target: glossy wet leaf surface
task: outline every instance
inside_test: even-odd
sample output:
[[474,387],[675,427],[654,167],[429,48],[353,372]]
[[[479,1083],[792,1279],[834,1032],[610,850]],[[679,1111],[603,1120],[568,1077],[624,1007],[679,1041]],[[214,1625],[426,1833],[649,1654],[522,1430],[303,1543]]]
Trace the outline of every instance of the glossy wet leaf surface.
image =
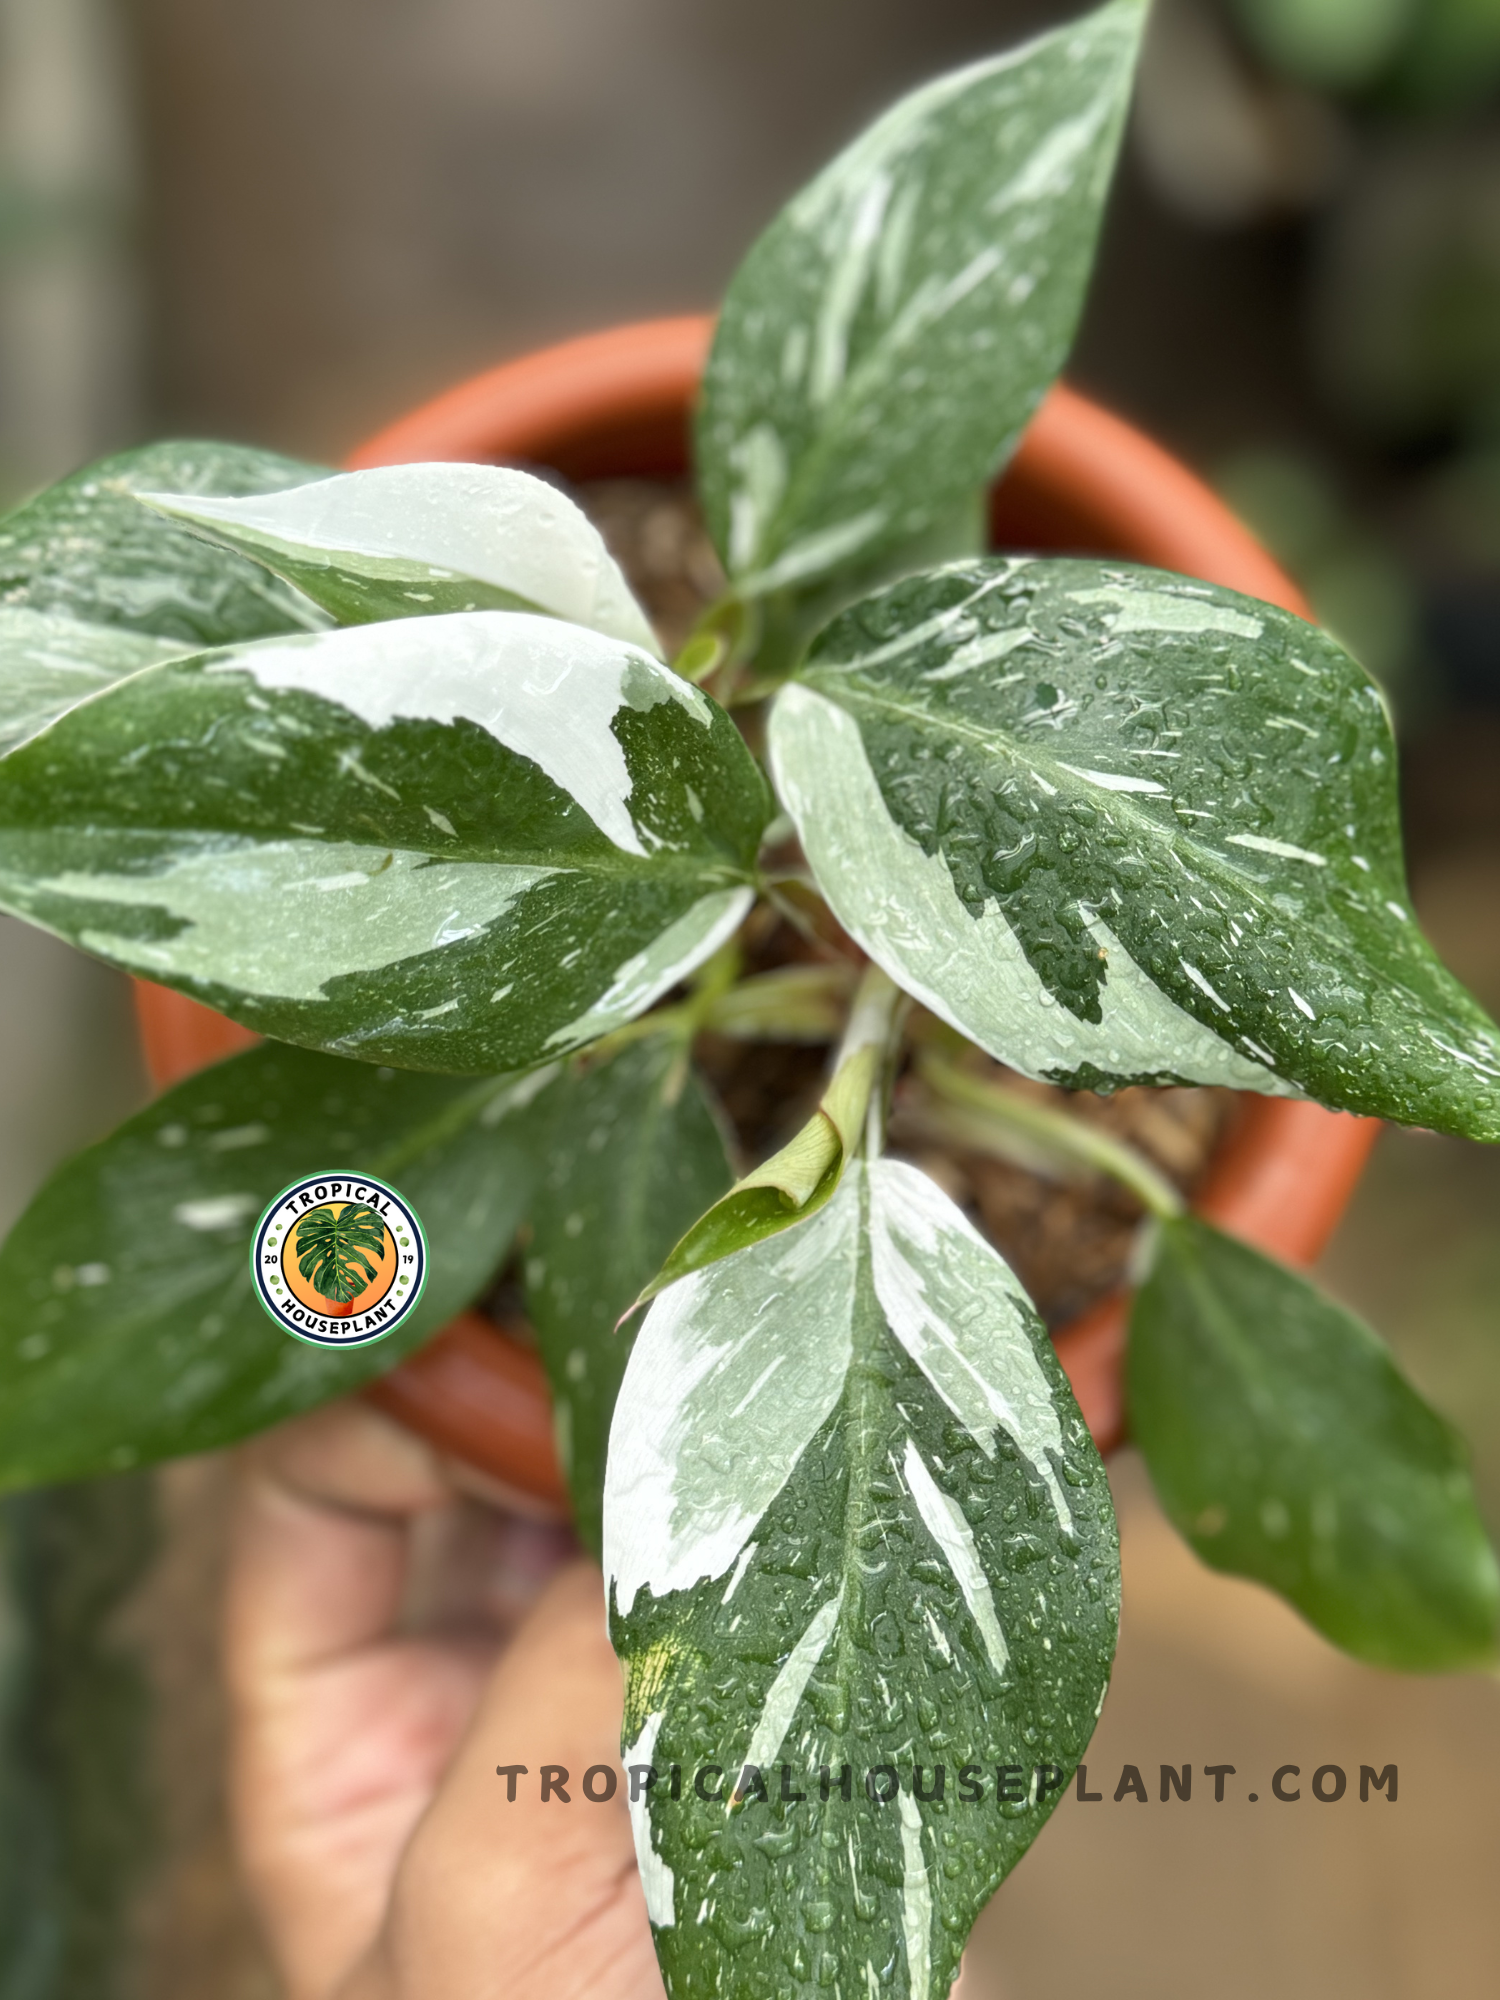
[[146,496],[152,508],[271,568],[344,624],[490,608],[543,611],[656,652],[655,636],[598,531],[578,507],[553,485],[514,468],[440,463],[398,466],[345,474],[279,492],[232,500],[161,492]]
[[537,1104],[540,1171],[529,1216],[531,1232],[524,1260],[526,1303],[549,1375],[560,1456],[573,1500],[576,1526],[586,1545],[597,1554],[609,1423],[638,1322],[615,1325],[681,1232],[721,1193],[730,1179],[723,1134],[678,1041],[663,1038],[621,1051],[613,1060],[560,1079]]
[[973,1917],[1040,1828],[1088,1741],[1107,1683],[1118,1609],[1118,1557],[1107,1480],[1040,1323],[1008,1269],[931,1182],[911,1166],[856,1163],[831,1202],[807,1222],[687,1278],[659,1297],[643,1325],[616,1408],[606,1495],[605,1558],[615,1643],[627,1667],[624,1763],[657,1774],[635,1805],[637,1850],[669,1994],[712,1990],[727,1977],[742,2000],[806,1990],[932,1996],[946,1992]]
[[752,900],[748,879],[770,804],[765,782],[732,722],[710,699],[641,651],[552,618],[490,611],[391,622],[258,645],[150,669],[77,709],[0,766],[0,903],[97,954],[285,1040],[412,1067],[484,1072],[547,1061],[634,1018],[735,930]]
[[[83,1477],[177,1454],[215,1448],[349,1390],[388,1368],[476,1297],[503,1261],[530,1192],[533,1171],[527,1110],[548,1073],[511,1083],[383,1071],[295,1049],[267,1045],[192,1077],[57,1172],[37,1196],[0,1250],[0,1487]],[[393,1183],[420,1215],[429,1241],[429,1277],[421,1301],[395,1334],[367,1349],[341,1352],[295,1341],[278,1330],[252,1291],[247,1255],[258,1216],[285,1185],[332,1162],[352,1163]]]
[[1081,560],[989,559],[915,577],[857,605],[822,633],[798,682],[778,695],[769,732],[774,773],[821,887],[842,923],[896,980],[999,1059],[1030,1075],[1077,1085],[1178,1081],[1310,1094],[1331,1105],[1490,1139],[1500,1137],[1500,1030],[1436,960],[1412,914],[1401,857],[1394,743],[1379,690],[1329,636],[1271,605],[1161,572]]
[[1336,1645],[1379,1665],[1422,1672],[1493,1666],[1500,1634],[1500,1572],[1478,1515],[1463,1442],[1400,1376],[1384,1347],[1364,1324],[1300,1277],[1192,1216],[1163,1226],[1152,1272],[1133,1309],[1127,1372],[1130,1424],[1165,1509],[1205,1562],[1276,1588]]
[[1144,12],[1134,0],[1122,0],[1022,47],[939,78],[894,105],[794,199],[753,247],[729,287],[708,368],[697,436],[700,481],[711,528],[736,587],[760,593],[867,566],[883,552],[927,536],[976,494],[1004,461],[1065,358],[1078,318],[1125,111]]
[[308,600],[246,557],[207,545],[185,529],[154,514],[134,496],[143,489],[226,496],[264,493],[313,480],[323,468],[253,448],[198,441],[157,443],[101,460],[55,484],[0,519],[0,605],[79,619],[173,641],[192,650],[315,628],[327,621]]

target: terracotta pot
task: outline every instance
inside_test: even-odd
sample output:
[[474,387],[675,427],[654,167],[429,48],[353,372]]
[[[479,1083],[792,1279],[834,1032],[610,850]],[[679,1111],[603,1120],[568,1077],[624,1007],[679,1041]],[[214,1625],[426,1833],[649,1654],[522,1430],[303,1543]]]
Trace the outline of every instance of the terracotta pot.
[[[712,331],[708,317],[686,317],[631,325],[556,346],[471,379],[388,427],[351,455],[351,468],[436,459],[538,463],[578,480],[614,476],[676,477],[688,469],[690,415]],[[990,502],[995,546],[1114,555],[1202,578],[1308,614],[1301,594],[1203,483],[1133,428],[1061,384],[1047,398]],[[534,1352],[470,1312],[365,1393],[437,1445],[514,1491],[548,1504],[563,1501],[544,1376]],[[1341,1216],[1379,1125],[1305,1103],[1247,1096],[1242,1116],[1214,1159],[1194,1206],[1217,1223],[1291,1263],[1315,1258]],[[1126,1300],[1108,1299],[1057,1335],[1056,1345],[1095,1437],[1105,1450],[1121,1441]],[[162,1085],[252,1043],[256,1037],[182,996],[140,982],[137,995],[146,1059]]]

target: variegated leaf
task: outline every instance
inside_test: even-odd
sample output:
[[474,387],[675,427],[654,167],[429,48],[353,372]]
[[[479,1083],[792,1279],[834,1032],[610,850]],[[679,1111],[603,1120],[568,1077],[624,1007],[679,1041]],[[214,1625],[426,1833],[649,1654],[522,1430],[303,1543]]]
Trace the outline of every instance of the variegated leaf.
[[[552,1072],[479,1081],[404,1074],[284,1047],[266,1045],[189,1078],[52,1176],[11,1232],[0,1254],[0,1488],[80,1478],[170,1456],[216,1448],[340,1394],[388,1368],[476,1297],[503,1261],[531,1190],[536,1157],[531,1106]],[[428,1235],[430,1276],[417,1308],[396,1334],[372,1347],[344,1351],[291,1341],[273,1325],[251,1289],[248,1251],[259,1214],[288,1183],[333,1159],[356,1164],[395,1183],[415,1207]]]
[[1206,1563],[1280,1590],[1332,1642],[1377,1665],[1411,1671],[1493,1670],[1500,1659],[1500,1570],[1479,1514],[1463,1441],[1407,1384],[1374,1332],[1305,1279],[1189,1214],[1161,1225],[1152,1269],[1133,1306],[1127,1368],[1131,1428],[1166,1510]]
[[264,451],[213,443],[164,442],[102,459],[45,490],[0,520],[0,605],[65,616],[180,642],[179,650],[194,650],[320,627],[327,622],[313,604],[259,565],[224,549],[211,549],[187,530],[150,513],[136,497],[141,491],[165,487],[184,494],[241,495],[268,492],[316,478],[321,468]]
[[897,103],[800,193],[761,237],[731,282],[710,359],[697,435],[700,479],[711,527],[738,591],[762,594],[848,572],[928,535],[973,499],[1008,456],[1067,353],[1077,323],[1125,112],[1145,12],[1139,0],[1120,0],[1015,50],[941,77]]
[[579,1074],[566,1075],[539,1104],[536,1143],[539,1173],[524,1264],[526,1301],[551,1386],[560,1461],[568,1480],[579,1536],[597,1555],[607,1443],[617,1391],[632,1347],[632,1331],[615,1325],[678,1236],[725,1187],[730,1177],[723,1133],[678,1040],[663,1036],[623,1050],[607,1063],[587,1062]]
[[0,607],[0,756],[26,742],[78,704],[130,674],[191,650],[178,642],[154,638],[124,628],[86,623],[73,618],[14,607]]
[[1107,1479],[1040,1322],[1008,1268],[933,1183],[911,1166],[856,1162],[831,1202],[800,1227],[745,1249],[663,1293],[644,1322],[615,1410],[605,1500],[605,1559],[614,1640],[627,1668],[623,1758],[632,1769],[637,1852],[669,1994],[711,1991],[730,1953],[739,2000],[810,1989],[928,1999],[946,1992],[974,1916],[1038,1831],[1087,1744],[1104,1696],[1115,1641],[1119,1564]]
[[656,637],[598,531],[578,507],[553,485],[515,468],[437,462],[360,471],[269,494],[236,499],[164,493],[140,495],[154,509],[281,575],[345,624],[452,611],[501,608],[545,612],[657,652]]
[[1329,636],[1264,602],[1159,572],[1077,559],[965,563],[909,580],[862,602],[823,631],[798,682],[778,695],[769,733],[774,772],[820,885],[842,923],[894,979],[998,1058],[1029,1075],[1092,1088],[1134,1081],[1182,1081],[1313,1096],[1327,1104],[1489,1139],[1500,1138],[1500,1031],[1439,963],[1419,931],[1403,879],[1393,738],[1381,694]]
[[74,711],[0,766],[0,904],[94,952],[284,1040],[411,1067],[479,1071],[518,1069],[582,1045],[641,1012],[734,931],[753,898],[747,881],[770,806],[763,778],[732,723],[710,699],[642,651],[531,613],[482,612],[379,624],[247,647],[146,670]]

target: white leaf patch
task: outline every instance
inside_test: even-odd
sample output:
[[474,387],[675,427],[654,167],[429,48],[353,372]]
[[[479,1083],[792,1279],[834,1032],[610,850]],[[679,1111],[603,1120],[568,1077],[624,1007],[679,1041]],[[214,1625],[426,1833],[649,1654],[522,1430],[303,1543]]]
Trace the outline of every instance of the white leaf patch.
[[1072,1517],[1052,1460],[1063,1457],[1062,1429],[1051,1391],[1025,1327],[1032,1308],[1012,1271],[929,1176],[906,1163],[881,1158],[868,1166],[871,1247],[876,1294],[892,1332],[988,1456],[993,1456],[997,1427],[1016,1443],[1035,1475],[1046,1484],[1059,1522],[1071,1532]]
[[1068,593],[1074,603],[1106,608],[1109,633],[1117,638],[1135,633],[1156,633],[1178,635],[1222,634],[1254,640],[1262,636],[1263,621],[1244,612],[1209,600],[1206,592],[1200,600],[1188,585],[1174,593],[1112,586]]
[[632,783],[622,747],[609,725],[622,709],[646,710],[674,700],[707,729],[713,712],[700,692],[652,657],[621,642],[536,614],[490,611],[385,623],[303,638],[268,642],[221,656],[207,671],[248,675],[261,689],[312,694],[349,710],[374,731],[397,721],[472,722],[509,749],[533,760],[621,850],[643,858],[647,852],[628,806]]
[[834,1597],[821,1607],[782,1665],[768,1693],[746,1749],[743,1763],[760,1768],[768,1766],[778,1753],[810,1679],[824,1653],[836,1627],[846,1588],[842,1580]]
[[155,970],[207,984],[232,984],[252,995],[318,1002],[334,977],[377,969],[469,938],[504,914],[525,893],[558,872],[547,867],[434,863],[424,854],[320,841],[241,843],[183,837],[183,852],[155,874],[64,873],[39,881],[35,892],[100,904],[160,909],[187,926],[164,943],[87,926],[78,933],[83,946],[148,975]]
[[619,1615],[627,1616],[642,1587],[659,1597],[727,1573],[842,1393],[850,1358],[860,1224],[858,1183],[852,1176],[810,1221],[734,1254],[668,1288],[655,1300],[642,1324],[613,1417],[604,1502],[604,1567]]
[[927,2000],[930,1988],[932,1903],[931,1884],[922,1848],[922,1820],[917,1804],[906,1790],[898,1794],[903,1862],[902,1918],[911,2000]]
[[956,1578],[996,1673],[1003,1676],[1009,1659],[1009,1649],[1000,1624],[989,1582],[984,1573],[971,1530],[958,1503],[938,1488],[912,1439],[908,1439],[901,1470],[917,1510]]
[[180,1203],[172,1211],[173,1219],[189,1229],[201,1232],[215,1231],[234,1227],[249,1218],[263,1205],[258,1196],[248,1193],[232,1193],[223,1195],[205,1197]]
[[548,482],[513,468],[433,462],[361,471],[238,500],[160,493],[140,495],[150,505],[276,567],[278,559],[306,568],[343,569],[357,578],[411,583],[412,610],[420,610],[421,582],[472,579],[513,596],[530,607],[656,652],[656,637],[596,528],[568,497]]
[[795,821],[810,864],[838,919],[871,957],[916,998],[1005,1063],[1036,1079],[1065,1076],[1090,1063],[1119,1076],[1170,1072],[1187,1081],[1280,1095],[1298,1095],[1294,1088],[1198,1022],[1150,980],[1100,920],[1090,926],[1109,959],[1100,1024],[1086,1022],[1055,1002],[999,908],[988,902],[976,919],[960,900],[943,856],[927,854],[891,817],[871,768],[858,724],[848,712],[806,686],[783,688],[772,709],[769,737],[773,773],[780,798]]
[[0,755],[17,747],[84,700],[130,674],[193,649],[180,643],[21,607],[0,607]]
[[726,942],[741,925],[754,902],[754,890],[746,887],[707,894],[656,938],[650,947],[636,954],[618,968],[609,986],[585,1013],[550,1036],[549,1047],[578,1047],[635,1017]]
[[[629,1800],[631,1828],[649,1920],[660,1929],[675,1924],[674,1872],[655,1847],[650,1820],[647,1793]],[[635,1743],[622,1749],[622,1760],[627,1770],[633,1764],[650,1766],[657,1736],[664,1718],[664,1711],[657,1711],[648,1718]]]

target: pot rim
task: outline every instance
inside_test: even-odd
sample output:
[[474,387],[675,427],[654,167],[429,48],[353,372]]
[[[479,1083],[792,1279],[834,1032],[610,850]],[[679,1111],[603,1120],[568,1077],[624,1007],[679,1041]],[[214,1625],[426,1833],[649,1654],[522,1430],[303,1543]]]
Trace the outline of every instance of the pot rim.
[[[630,323],[549,346],[463,381],[379,431],[348,456],[350,470],[423,460],[542,464],[572,479],[679,475],[690,465],[690,423],[715,320],[707,314]],[[1000,545],[1092,551],[1196,576],[1311,616],[1306,601],[1258,542],[1197,476],[1126,421],[1059,382],[1047,395],[990,499],[991,540]],[[545,1376],[535,1351],[469,1311],[363,1393],[437,1447],[538,1502],[565,1507]],[[1192,1201],[1195,1211],[1273,1255],[1299,1265],[1315,1259],[1343,1212],[1379,1130],[1379,1121],[1327,1110],[1311,1101],[1245,1096],[1244,1110]],[[1100,1449],[1108,1451],[1124,1439],[1123,1370],[1128,1294],[1109,1296],[1055,1335],[1054,1343]],[[148,1062],[160,1086],[258,1039],[181,995],[137,981],[137,1001]]]

